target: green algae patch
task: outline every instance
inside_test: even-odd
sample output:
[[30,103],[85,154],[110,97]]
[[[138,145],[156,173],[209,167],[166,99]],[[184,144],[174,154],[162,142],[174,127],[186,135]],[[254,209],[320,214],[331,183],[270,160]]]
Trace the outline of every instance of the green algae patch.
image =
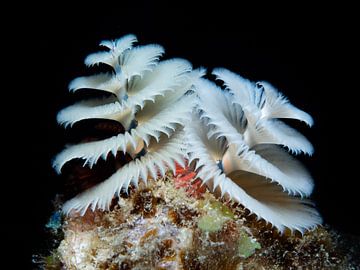
[[224,218],[233,219],[236,217],[234,215],[230,208],[218,201],[215,201],[210,203],[210,212],[211,210],[215,211]]
[[225,222],[229,220],[234,220],[235,217],[231,209],[224,205],[220,202],[216,201],[207,201],[206,204],[203,200],[199,205],[199,207],[203,209],[206,213],[205,215],[200,218],[198,222],[198,226],[201,230],[209,232],[213,232],[221,230]]
[[241,231],[240,236],[238,250],[241,257],[246,258],[247,258],[254,254],[256,249],[260,249],[261,247],[261,245],[254,239],[250,237],[247,233]]
[[198,226],[201,230],[211,232],[213,232],[221,230],[225,221],[222,219],[213,216],[209,216],[208,215],[204,216],[199,219]]

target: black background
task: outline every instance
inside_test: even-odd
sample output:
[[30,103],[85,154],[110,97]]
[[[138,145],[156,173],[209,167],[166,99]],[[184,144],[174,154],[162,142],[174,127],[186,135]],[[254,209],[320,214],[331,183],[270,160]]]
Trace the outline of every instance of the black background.
[[66,87],[72,78],[92,73],[83,63],[85,56],[100,49],[97,45],[102,39],[114,39],[129,33],[137,35],[140,44],[157,43],[163,45],[166,51],[165,58],[182,57],[193,63],[194,67],[205,66],[210,72],[213,67],[225,67],[252,80],[266,80],[282,91],[295,105],[308,112],[314,117],[315,125],[310,129],[301,123],[295,126],[308,137],[315,147],[315,154],[311,157],[299,157],[306,165],[314,177],[316,186],[312,196],[326,223],[346,233],[359,234],[357,183],[358,179],[357,134],[358,119],[357,114],[358,104],[355,94],[358,90],[358,67],[355,59],[357,50],[353,40],[357,33],[353,29],[353,20],[349,9],[336,6],[317,7],[311,6],[292,6],[272,7],[275,11],[262,7],[261,11],[256,7],[233,6],[222,3],[215,5],[208,4],[197,10],[193,5],[174,1],[169,7],[151,2],[129,5],[114,5],[107,3],[94,5],[91,11],[74,10],[72,6],[60,9],[56,6],[44,7],[45,11],[29,12],[16,33],[21,39],[22,73],[15,70],[20,89],[16,98],[22,106],[21,117],[14,120],[19,129],[17,133],[22,143],[13,160],[23,188],[19,194],[19,206],[26,209],[21,217],[30,233],[26,233],[25,242],[35,249],[41,247],[44,240],[42,230],[51,212],[51,201],[61,185],[51,167],[51,159],[65,144],[64,131],[56,125],[56,112],[73,101]]

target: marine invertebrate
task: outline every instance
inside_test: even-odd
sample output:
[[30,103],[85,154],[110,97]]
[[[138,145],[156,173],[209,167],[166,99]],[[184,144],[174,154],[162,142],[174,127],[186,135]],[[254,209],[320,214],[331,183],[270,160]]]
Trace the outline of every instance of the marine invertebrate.
[[106,159],[110,153],[116,156],[119,151],[128,154],[132,159],[105,181],[86,190],[64,204],[63,211],[68,214],[73,209],[84,213],[89,208],[108,209],[112,199],[123,190],[127,191],[130,184],[137,186],[140,180],[146,183],[149,178],[156,179],[160,175],[164,176],[168,168],[176,173],[176,162],[184,167],[186,158],[195,166],[196,173],[190,173],[191,177],[183,178],[183,182],[193,178],[199,178],[212,189],[240,203],[253,213],[269,222],[281,231],[286,228],[302,231],[314,227],[322,221],[310,202],[302,198],[311,194],[314,183],[306,169],[287,152],[284,147],[296,154],[303,153],[312,154],[313,148],[309,141],[302,135],[282,122],[277,118],[293,118],[312,125],[311,116],[292,105],[274,88],[266,82],[255,84],[225,69],[216,69],[213,73],[224,82],[226,89],[221,89],[208,80],[201,78],[204,74],[204,69],[193,70],[189,62],[181,59],[159,60],[164,51],[160,45],[132,46],[136,39],[132,34],[114,41],[104,41],[100,44],[109,50],[89,55],[85,60],[85,65],[92,66],[101,63],[112,67],[112,72],[77,78],[69,84],[70,91],[89,88],[110,93],[109,97],[85,100],[68,107],[59,112],[57,120],[61,124],[68,126],[80,121],[97,118],[118,121],[124,128],[124,132],[106,139],[74,145],[67,148],[56,156],[53,165],[59,173],[65,163],[73,159],[84,159],[84,165],[92,166],[101,158]]
[[176,188],[181,188],[185,189],[185,190],[189,196],[193,196],[196,198],[200,198],[202,195],[206,190],[206,186],[202,184],[202,180],[196,177],[196,172],[194,171],[188,166],[187,165],[183,168],[179,165],[177,163],[175,179],[174,183]]
[[73,209],[84,212],[89,207],[94,208],[108,209],[113,196],[120,193],[122,189],[127,190],[130,183],[137,186],[139,179],[146,182],[149,176],[156,179],[159,173],[163,176],[169,167],[175,172],[175,161],[180,164],[184,164],[183,154],[182,126],[192,110],[193,97],[188,92],[192,87],[194,79],[202,75],[202,70],[192,71],[191,63],[182,59],[174,59],[159,61],[159,57],[165,52],[160,45],[151,45],[132,47],[136,39],[132,34],[114,41],[104,41],[100,44],[110,50],[91,54],[85,60],[85,64],[90,66],[102,63],[108,65],[113,69],[113,73],[103,73],[86,77],[80,77],[73,80],[69,86],[70,91],[76,91],[80,89],[94,89],[109,92],[112,96],[101,99],[91,99],[74,104],[60,111],[57,118],[58,122],[65,125],[70,125],[82,120],[96,118],[115,120],[123,125],[125,132],[103,140],[74,145],[67,148],[56,156],[53,163],[54,168],[59,172],[64,164],[73,159],[83,159],[85,164],[91,166],[101,158],[106,159],[109,153],[115,155],[120,151],[129,154],[133,159],[105,181],[87,190],[65,203],[63,210],[66,214]]
[[195,87],[198,98],[197,108],[193,116],[192,123],[185,126],[190,162],[195,161],[199,177],[214,190],[219,189],[221,193],[245,206],[253,213],[269,222],[282,232],[286,227],[298,230],[302,232],[319,224],[322,220],[309,201],[292,195],[307,196],[311,194],[313,186],[311,177],[304,167],[283,149],[279,145],[283,145],[293,152],[297,153],[302,152],[312,154],[313,148],[305,137],[276,118],[295,118],[311,124],[312,120],[308,114],[296,108],[287,101],[280,93],[267,83],[255,84],[225,69],[215,69],[214,74],[225,83],[227,89],[223,90],[210,81],[203,79],[198,80]]

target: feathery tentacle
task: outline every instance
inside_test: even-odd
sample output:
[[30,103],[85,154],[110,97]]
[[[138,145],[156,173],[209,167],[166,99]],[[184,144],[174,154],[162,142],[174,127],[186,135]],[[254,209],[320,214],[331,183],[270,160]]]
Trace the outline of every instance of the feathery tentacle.
[[88,208],[108,209],[112,199],[132,184],[137,187],[139,181],[147,182],[148,177],[155,179],[165,174],[168,169],[175,171],[175,163],[185,166],[185,159],[194,164],[197,175],[204,183],[214,191],[219,190],[221,194],[240,203],[250,211],[282,231],[286,228],[303,232],[321,223],[321,218],[310,202],[301,197],[311,195],[313,187],[313,180],[305,168],[280,146],[286,147],[291,152],[297,154],[302,152],[312,154],[313,148],[310,142],[301,134],[278,119],[287,118],[302,121],[311,126],[313,121],[310,115],[294,106],[276,89],[267,82],[254,83],[224,68],[214,69],[213,74],[226,85],[224,90],[207,80],[201,78],[205,73],[204,69],[192,70],[191,63],[182,59],[159,60],[165,50],[159,45],[132,46],[137,41],[135,35],[128,35],[117,40],[100,42],[108,50],[91,54],[84,60],[87,67],[102,63],[112,67],[112,72],[76,78],[69,85],[70,92],[88,88],[110,92],[112,96],[101,99],[92,99],[76,103],[60,111],[57,117],[58,122],[67,126],[86,119],[111,119],[120,122],[125,129],[124,133],[102,140],[70,146],[56,156],[53,165],[59,173],[66,162],[78,158],[91,167],[100,158],[106,159],[111,152],[114,156],[119,151],[129,154],[133,159],[103,182],[87,190],[65,203],[63,210],[66,214],[73,210],[80,211],[83,215]]

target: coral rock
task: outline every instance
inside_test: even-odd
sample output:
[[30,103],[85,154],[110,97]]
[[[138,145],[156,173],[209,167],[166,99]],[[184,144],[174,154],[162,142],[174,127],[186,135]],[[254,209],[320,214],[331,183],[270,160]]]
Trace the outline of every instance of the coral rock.
[[[127,194],[122,194],[111,211],[89,210],[82,216],[74,212],[69,216],[65,217],[62,226],[64,237],[57,249],[53,251],[51,256],[44,258],[44,265],[48,264],[48,269],[60,269],[60,261],[63,269],[182,269],[186,270],[219,269],[295,269],[299,268],[328,269],[346,269],[351,266],[347,256],[336,249],[336,238],[323,227],[303,234],[286,233],[281,234],[275,229],[252,216],[240,205],[220,200],[207,191],[199,199],[192,196],[183,188],[176,188],[176,177],[170,175],[157,181],[149,181],[147,186],[140,185],[138,189],[133,189]],[[54,267],[57,262],[59,268]]]

